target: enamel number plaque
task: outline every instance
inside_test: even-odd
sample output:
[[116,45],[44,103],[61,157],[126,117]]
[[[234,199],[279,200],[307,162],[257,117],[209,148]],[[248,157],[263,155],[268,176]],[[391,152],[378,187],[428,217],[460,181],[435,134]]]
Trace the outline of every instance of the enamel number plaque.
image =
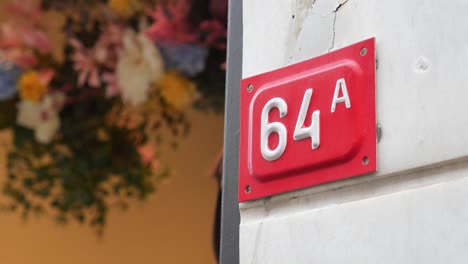
[[241,80],[239,186],[239,201],[241,202],[360,175],[376,171],[375,69],[375,39],[372,38],[309,60]]

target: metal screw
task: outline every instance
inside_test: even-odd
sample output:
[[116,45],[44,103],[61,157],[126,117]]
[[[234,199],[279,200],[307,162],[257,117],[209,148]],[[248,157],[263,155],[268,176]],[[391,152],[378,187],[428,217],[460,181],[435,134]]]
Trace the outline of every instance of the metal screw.
[[249,194],[251,192],[251,188],[250,185],[247,185],[245,188],[245,193]]
[[376,128],[377,143],[379,143],[381,139],[382,135],[382,128],[380,124],[378,122]]
[[362,160],[362,164],[364,165],[368,165],[369,160],[367,156],[364,156]]
[[362,56],[366,55],[367,51],[367,47],[366,49],[365,47],[360,50],[360,55]]
[[247,91],[250,92],[252,91],[254,87],[253,86],[252,84],[249,84],[247,88]]

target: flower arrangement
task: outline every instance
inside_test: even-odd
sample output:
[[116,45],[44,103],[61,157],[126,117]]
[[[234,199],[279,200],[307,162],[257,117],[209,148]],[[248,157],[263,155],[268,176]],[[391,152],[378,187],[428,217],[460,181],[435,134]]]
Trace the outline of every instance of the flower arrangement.
[[[21,212],[25,217],[32,213],[52,212],[56,220],[63,223],[73,220],[86,223],[101,231],[106,222],[107,211],[114,205],[125,208],[131,198],[143,199],[153,192],[158,182],[168,175],[170,169],[160,163],[159,145],[169,141],[175,145],[178,137],[188,133],[190,125],[184,114],[185,109],[192,106],[207,111],[221,111],[224,97],[224,69],[226,41],[226,1],[170,0],[161,1],[129,0],[103,0],[99,1],[79,0],[53,0],[31,1],[10,1],[9,10],[14,16],[0,26],[0,127],[13,130],[13,146],[8,149],[7,180],[2,191],[12,200],[2,209]],[[50,23],[57,23],[44,16],[53,11],[64,17],[63,44],[49,38]],[[53,55],[59,49],[62,58]]]

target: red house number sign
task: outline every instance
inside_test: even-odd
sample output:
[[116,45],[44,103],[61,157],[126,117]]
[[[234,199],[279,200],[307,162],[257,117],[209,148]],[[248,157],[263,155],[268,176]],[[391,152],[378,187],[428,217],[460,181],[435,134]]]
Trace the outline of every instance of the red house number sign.
[[375,108],[375,58],[374,39],[372,38],[322,56],[272,71],[244,79],[241,83],[241,107],[239,177],[239,202],[246,201],[367,173],[376,171],[376,131]]

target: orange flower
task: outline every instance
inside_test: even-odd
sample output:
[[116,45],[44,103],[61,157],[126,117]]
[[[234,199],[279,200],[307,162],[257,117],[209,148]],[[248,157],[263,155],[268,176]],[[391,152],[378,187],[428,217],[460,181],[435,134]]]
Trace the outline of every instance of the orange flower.
[[40,74],[36,71],[32,70],[26,72],[22,74],[18,82],[18,86],[20,90],[20,97],[24,100],[28,100],[33,102],[38,103],[47,92],[48,89],[45,83],[41,79]]

